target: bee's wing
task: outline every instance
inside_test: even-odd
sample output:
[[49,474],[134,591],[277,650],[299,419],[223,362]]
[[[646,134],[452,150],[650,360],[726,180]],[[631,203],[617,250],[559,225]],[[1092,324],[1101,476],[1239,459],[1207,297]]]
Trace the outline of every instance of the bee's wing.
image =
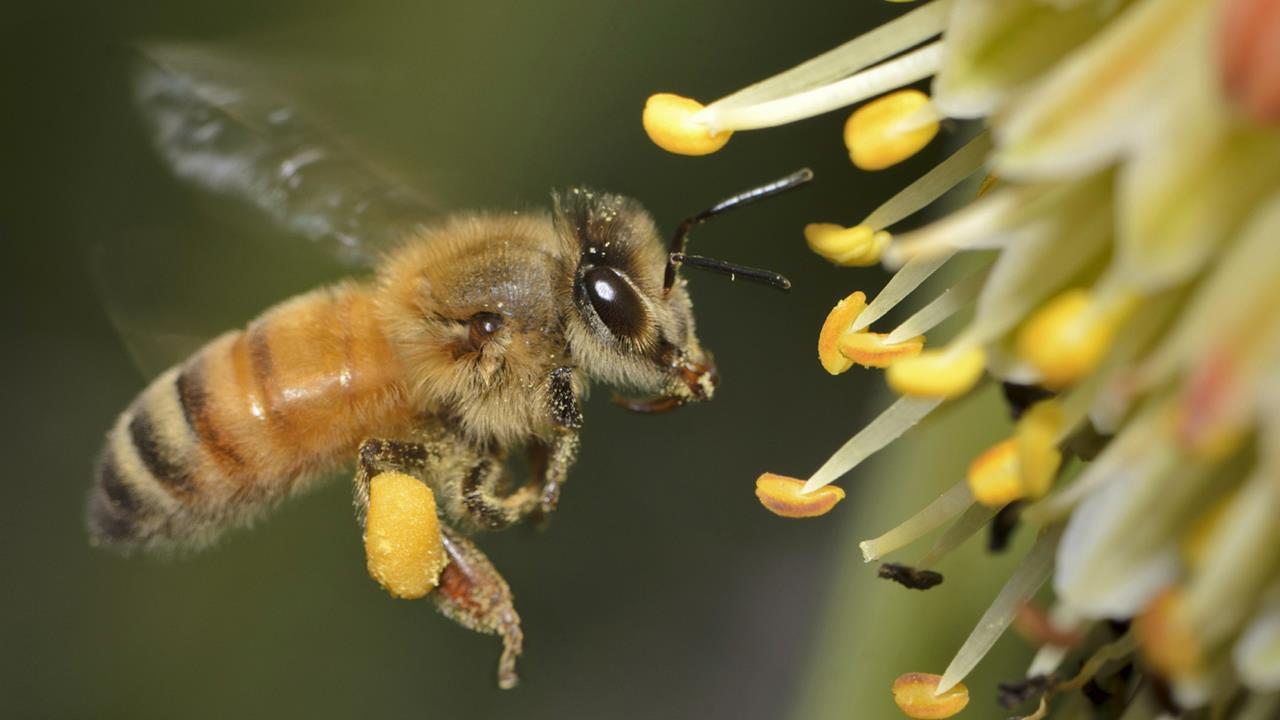
[[312,242],[348,264],[367,264],[419,224],[438,213],[430,202],[391,172],[324,129],[315,118],[299,110],[295,101],[265,81],[262,64],[212,48],[188,45],[148,45],[140,48],[135,90],[137,102],[151,129],[155,147],[174,173],[194,186],[258,209],[297,236]]
[[181,360],[217,334],[239,326],[277,301],[367,267],[421,224],[439,215],[434,206],[408,182],[331,132],[282,88],[306,82],[306,77],[281,78],[281,66],[259,56],[235,54],[223,48],[182,45],[149,45],[138,48],[134,93],[157,153],[172,172],[213,200],[217,213],[187,227],[142,227],[103,237],[92,257],[93,274],[109,318],[137,366],[150,377]]

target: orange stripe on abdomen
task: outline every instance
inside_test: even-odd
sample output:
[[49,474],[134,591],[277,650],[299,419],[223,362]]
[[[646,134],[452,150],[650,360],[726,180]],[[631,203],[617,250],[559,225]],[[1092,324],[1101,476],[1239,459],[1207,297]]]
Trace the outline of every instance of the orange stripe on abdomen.
[[299,296],[265,313],[244,331],[229,333],[209,343],[188,361],[157,379],[123,415],[109,436],[90,513],[96,537],[122,543],[204,542],[222,528],[252,515],[293,490],[297,481],[350,459],[363,438],[404,432],[411,419],[401,386],[402,367],[380,329],[371,299],[363,288],[346,286]]
[[189,363],[179,381],[189,418],[209,457],[227,479],[226,491],[236,498],[244,495],[271,498],[287,491],[296,478],[349,456],[366,435],[405,418],[399,388],[401,369],[373,315],[373,305],[362,288],[340,287],[301,295],[264,314],[244,331],[216,340]]

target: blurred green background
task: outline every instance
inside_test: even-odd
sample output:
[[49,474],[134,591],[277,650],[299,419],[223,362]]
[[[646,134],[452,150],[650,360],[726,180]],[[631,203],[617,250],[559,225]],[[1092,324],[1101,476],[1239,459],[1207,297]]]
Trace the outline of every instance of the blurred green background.
[[[899,168],[872,175],[853,170],[840,143],[841,113],[766,132],[740,134],[720,154],[695,160],[654,149],[640,129],[639,112],[649,93],[669,90],[708,100],[797,63],[895,15],[892,5],[867,2],[602,3],[568,1],[508,4],[233,0],[221,2],[10,2],[0,20],[3,162],[0,184],[0,237],[7,251],[4,439],[9,478],[0,523],[4,580],[0,585],[0,717],[529,717],[669,718],[894,717],[887,687],[901,671],[940,671],[995,592],[1011,558],[976,566],[980,542],[942,568],[961,572],[927,595],[879,582],[857,558],[856,539],[884,531],[956,478],[954,467],[1002,430],[940,431],[853,474],[848,502],[822,521],[788,522],[764,513],[751,491],[762,470],[805,476],[887,401],[873,372],[829,378],[815,361],[816,332],[831,304],[854,288],[874,289],[885,281],[882,271],[835,269],[806,251],[799,230],[810,221],[854,222],[938,159],[944,142]],[[692,285],[703,343],[715,352],[724,379],[715,402],[659,417],[628,416],[598,391],[587,406],[583,453],[548,532],[519,528],[478,540],[515,590],[527,637],[520,689],[502,693],[492,686],[498,641],[462,630],[422,604],[392,600],[367,578],[344,475],[209,551],[178,560],[125,559],[88,548],[80,514],[103,432],[145,383],[110,324],[93,268],[131,267],[127,259],[163,247],[163,272],[115,279],[197,333],[240,325],[273,302],[339,276],[336,267],[289,244],[274,228],[229,222],[171,178],[154,156],[130,100],[128,46],[142,39],[234,43],[286,57],[319,112],[455,208],[545,207],[550,189],[580,182],[640,198],[664,227],[728,194],[808,165],[819,179],[808,189],[716,221],[695,233],[699,251],[783,272],[796,283],[790,295],[695,274]],[[1018,667],[997,658],[973,677],[975,716],[994,715],[991,687]],[[1015,660],[1026,653],[1007,640],[999,648]]]

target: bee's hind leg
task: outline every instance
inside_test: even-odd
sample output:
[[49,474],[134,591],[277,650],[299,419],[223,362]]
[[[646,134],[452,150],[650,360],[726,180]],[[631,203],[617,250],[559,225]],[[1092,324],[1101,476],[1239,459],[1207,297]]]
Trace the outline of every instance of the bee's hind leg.
[[[471,542],[442,520],[440,524],[441,542],[448,560],[429,596],[444,615],[470,629],[500,636],[504,644],[498,667],[498,685],[504,689],[514,687],[518,680],[514,665],[522,650],[523,635],[508,585],[485,555]],[[421,479],[438,494],[466,487],[467,482],[447,477],[456,473],[460,461],[447,443],[403,441],[373,438],[362,442],[357,459],[354,486],[354,504],[360,527],[364,528],[368,510],[370,482],[381,472],[401,472]],[[487,498],[502,519],[525,513],[537,505],[538,493],[530,489],[516,499],[510,496]],[[466,475],[488,488],[496,484],[502,466],[489,458],[466,460],[473,471]],[[468,503],[464,494],[462,504]]]
[[436,443],[371,438],[361,442],[355,465],[356,472],[353,484],[353,503],[358,524],[363,530],[368,509],[370,481],[378,474],[391,471],[404,473],[424,480],[430,466],[439,460],[441,451]]
[[442,524],[441,531],[444,547],[450,562],[442,571],[437,588],[429,595],[443,614],[463,626],[478,632],[499,635],[504,643],[499,662],[497,676],[499,688],[508,689],[517,685],[516,660],[522,651],[523,634],[510,590],[507,584],[486,556],[467,539],[455,530]]

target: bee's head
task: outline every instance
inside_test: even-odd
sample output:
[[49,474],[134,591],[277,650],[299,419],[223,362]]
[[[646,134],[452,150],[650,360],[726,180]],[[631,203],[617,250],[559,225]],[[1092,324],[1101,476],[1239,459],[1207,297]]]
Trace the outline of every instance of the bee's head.
[[710,353],[703,350],[696,335],[691,301],[678,271],[683,263],[764,282],[786,289],[790,283],[777,274],[684,254],[684,246],[690,227],[708,218],[748,201],[773,194],[807,181],[812,175],[806,170],[778,183],[739,195],[681,223],[670,246],[663,242],[650,215],[635,201],[625,197],[576,188],[555,196],[555,226],[566,250],[565,257],[577,259],[570,271],[572,301],[563,305],[573,308],[565,324],[571,353],[575,361],[589,376],[645,398],[620,400],[629,409],[647,412],[664,411],[686,403],[710,399],[718,378]]

